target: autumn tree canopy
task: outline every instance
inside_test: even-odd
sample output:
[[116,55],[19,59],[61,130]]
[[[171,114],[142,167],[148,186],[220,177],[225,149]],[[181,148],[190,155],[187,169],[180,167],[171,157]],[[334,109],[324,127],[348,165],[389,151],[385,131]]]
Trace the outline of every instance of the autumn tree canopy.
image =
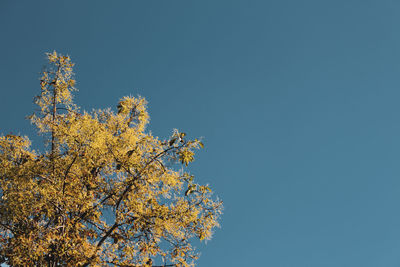
[[188,164],[194,160],[194,150],[204,147],[200,140],[187,138],[186,134],[175,129],[169,139],[161,140],[145,130],[149,120],[144,97],[125,97],[120,100],[116,111],[109,109],[84,112],[72,102],[75,83],[70,57],[53,53],[48,54],[49,66],[40,79],[41,93],[34,99],[39,109],[29,118],[46,142],[44,151],[34,150],[27,136],[10,135],[0,136],[0,261],[12,266],[192,266],[198,255],[191,243],[197,239],[209,239],[218,222],[222,207],[222,202],[212,197],[210,187],[196,183],[193,176],[186,171]]

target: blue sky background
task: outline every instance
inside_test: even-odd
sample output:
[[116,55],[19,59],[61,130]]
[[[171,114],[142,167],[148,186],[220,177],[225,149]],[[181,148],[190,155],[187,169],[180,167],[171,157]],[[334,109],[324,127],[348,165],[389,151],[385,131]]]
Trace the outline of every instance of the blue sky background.
[[140,94],[148,99],[151,118],[150,130],[157,136],[166,137],[176,128],[188,132],[191,137],[204,137],[206,147],[198,156],[191,169],[201,183],[209,183],[226,205],[221,227],[207,245],[201,248],[202,256],[198,262],[200,267],[235,266],[307,267],[400,267],[400,7],[399,1],[338,0],[334,1],[249,0],[79,1],[4,1],[0,2],[0,120],[2,133],[14,132],[33,136],[33,129],[24,117],[33,111],[32,97],[39,93],[39,74],[45,62],[44,53],[55,50],[71,56],[76,65],[77,88],[76,102],[85,109],[114,107],[122,96]]

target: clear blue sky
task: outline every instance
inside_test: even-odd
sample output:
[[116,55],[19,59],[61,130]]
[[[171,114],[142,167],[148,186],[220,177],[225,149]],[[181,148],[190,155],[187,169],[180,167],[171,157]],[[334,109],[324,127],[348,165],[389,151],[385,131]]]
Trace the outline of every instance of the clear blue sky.
[[151,118],[150,130],[156,135],[166,137],[177,127],[193,137],[203,136],[207,148],[200,153],[191,169],[201,183],[209,183],[225,204],[222,227],[215,232],[214,239],[201,249],[200,267],[235,266],[308,267],[400,267],[400,1],[338,0],[334,1],[262,0],[241,0],[89,1],[4,1],[0,3],[0,79],[1,83],[0,128],[2,133],[10,132],[33,135],[30,123],[23,118],[33,110],[32,98],[39,92],[38,76],[45,61],[44,52],[56,50],[71,56],[74,62],[79,91],[75,101],[85,109],[115,107],[120,96],[140,94],[148,99]]

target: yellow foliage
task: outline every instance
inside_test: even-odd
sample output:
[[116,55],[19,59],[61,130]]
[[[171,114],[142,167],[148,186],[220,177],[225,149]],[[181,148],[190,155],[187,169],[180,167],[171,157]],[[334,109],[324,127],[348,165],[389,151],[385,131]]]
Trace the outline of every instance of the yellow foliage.
[[[109,109],[82,113],[73,102],[74,81],[71,58],[54,53],[47,54],[50,65],[40,78],[41,94],[34,99],[40,110],[29,118],[46,141],[47,149],[43,152],[34,151],[28,138],[15,135],[0,136],[0,260],[12,266],[106,266],[145,266],[174,264],[178,266],[192,266],[197,255],[190,243],[195,237],[201,240],[211,238],[213,228],[217,227],[222,208],[222,201],[212,199],[209,187],[196,184],[192,176],[182,171],[194,158],[194,150],[204,146],[200,141],[187,139],[185,134],[175,130],[168,140],[161,141],[145,130],[150,118],[146,110],[147,101],[141,97],[124,97],[119,101],[116,113]],[[184,164],[179,172],[173,168],[179,163]]]

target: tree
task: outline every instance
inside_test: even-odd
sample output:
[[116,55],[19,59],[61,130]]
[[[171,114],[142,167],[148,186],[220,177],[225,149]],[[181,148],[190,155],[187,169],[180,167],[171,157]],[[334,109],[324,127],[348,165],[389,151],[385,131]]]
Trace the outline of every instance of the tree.
[[121,99],[115,112],[110,109],[83,112],[72,102],[75,83],[70,57],[48,53],[49,66],[40,79],[41,94],[34,99],[40,110],[28,117],[45,140],[44,153],[32,149],[28,137],[8,134],[0,137],[0,252],[1,261],[13,266],[190,266],[198,256],[192,244],[195,239],[209,239],[221,213],[223,203],[217,199],[213,201],[209,186],[196,184],[192,175],[184,171],[187,165],[194,160],[194,150],[203,147],[202,141],[187,139],[185,133],[175,130],[169,139],[162,141],[145,130],[149,120],[145,98],[125,97]]

